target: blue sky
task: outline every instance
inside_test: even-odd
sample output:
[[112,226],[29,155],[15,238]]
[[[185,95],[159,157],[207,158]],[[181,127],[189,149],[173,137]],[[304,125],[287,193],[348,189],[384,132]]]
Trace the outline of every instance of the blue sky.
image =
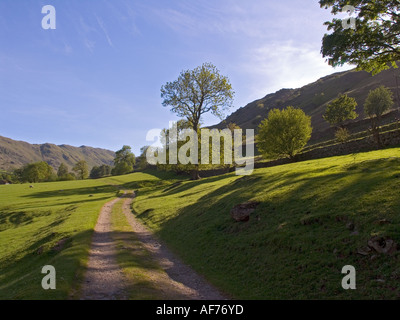
[[[168,127],[168,122],[177,119],[169,110],[161,105],[160,87],[167,82],[175,80],[181,71],[194,68],[205,62],[213,62],[223,75],[229,77],[236,93],[232,111],[279,89],[300,87],[330,73],[350,69],[350,66],[334,69],[327,65],[320,54],[321,39],[326,30],[322,23],[332,18],[329,10],[320,9],[318,1],[290,0],[275,1],[259,0],[244,1],[234,0],[49,0],[0,0],[0,108],[1,114],[0,135],[33,143],[51,142],[56,144],[85,145],[117,150],[126,144],[132,146],[136,154],[144,144],[152,144],[145,141],[147,130]],[[44,16],[41,12],[43,5],[53,5],[56,10],[56,30],[43,30],[40,24]],[[210,125],[220,121],[214,116],[206,116],[204,125]]]

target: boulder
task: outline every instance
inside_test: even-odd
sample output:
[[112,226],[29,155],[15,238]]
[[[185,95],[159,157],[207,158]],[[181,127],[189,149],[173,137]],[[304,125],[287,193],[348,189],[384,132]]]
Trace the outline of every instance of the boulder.
[[395,252],[397,248],[397,244],[391,239],[380,237],[372,237],[368,242],[368,246],[372,249],[379,253],[387,254],[391,254]]
[[66,244],[69,239],[70,238],[64,238],[60,240],[56,243],[56,244],[52,249],[53,251],[60,252],[64,248]]
[[260,203],[255,201],[252,201],[248,202],[236,205],[232,208],[230,212],[231,216],[235,221],[239,222],[243,222],[248,221],[251,213],[255,211],[256,208],[259,204]]
[[38,248],[36,252],[37,255],[41,255],[43,253],[44,249],[44,247],[42,246]]

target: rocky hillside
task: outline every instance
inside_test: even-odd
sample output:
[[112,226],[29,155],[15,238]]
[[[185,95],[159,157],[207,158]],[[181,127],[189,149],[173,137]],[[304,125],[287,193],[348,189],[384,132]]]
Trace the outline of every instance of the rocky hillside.
[[14,140],[0,136],[0,170],[12,170],[13,168],[17,168],[27,163],[41,161],[45,161],[50,164],[53,168],[57,169],[62,162],[71,168],[78,160],[84,160],[88,163],[89,167],[105,164],[112,165],[115,154],[113,151],[98,148],[86,147],[88,146],[75,147],[67,145],[56,145],[48,143],[42,144],[30,144],[26,142]]
[[235,123],[244,129],[255,129],[263,119],[267,117],[269,110],[273,108],[283,108],[290,105],[303,109],[306,113],[312,117],[313,135],[321,135],[329,126],[322,117],[325,111],[327,104],[337,97],[339,93],[345,93],[355,98],[358,103],[357,112],[360,116],[354,121],[359,121],[364,119],[363,106],[365,100],[370,90],[382,85],[389,87],[394,92],[395,108],[398,106],[398,97],[396,79],[396,75],[400,86],[400,69],[395,70],[391,69],[382,72],[375,76],[363,71],[357,71],[353,70],[344,72],[336,73],[322,78],[315,82],[298,89],[282,89],[274,93],[266,95],[264,98],[254,101],[232,113],[227,119],[214,127],[219,128],[225,127],[226,123],[232,122]]

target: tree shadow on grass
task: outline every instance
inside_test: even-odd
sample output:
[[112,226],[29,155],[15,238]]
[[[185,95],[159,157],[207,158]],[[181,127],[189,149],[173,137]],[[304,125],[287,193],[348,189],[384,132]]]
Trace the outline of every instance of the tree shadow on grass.
[[87,195],[92,195],[110,193],[116,192],[118,189],[110,185],[102,185],[104,186],[88,187],[77,188],[69,189],[62,189],[58,190],[48,191],[37,192],[21,196],[27,198],[39,198],[60,197],[64,196]]
[[193,181],[194,180],[189,180],[182,183],[176,183],[163,189],[161,194],[159,195],[151,196],[148,198],[158,198],[167,196],[184,192],[193,188],[196,187],[203,185],[207,188],[207,184],[213,183],[214,182],[218,182],[222,180],[234,177],[236,175],[233,173],[229,173],[223,175],[211,177]]
[[[62,201],[57,202],[57,205],[75,205],[87,203],[92,202],[99,202],[103,201],[110,200],[110,196],[103,196],[105,197],[97,198],[89,198],[77,201],[76,200],[72,201],[60,202]],[[35,203],[35,207],[38,208],[44,207],[48,207],[48,205],[47,204],[41,205],[43,206],[37,205]]]
[[[71,289],[79,263],[78,254],[80,256],[82,248],[74,248],[73,245],[76,237],[82,237],[82,234],[78,234],[67,239],[67,241],[63,241],[63,248],[58,248],[57,243],[63,239],[66,239],[64,234],[53,232],[53,228],[61,223],[61,220],[56,220],[46,228],[45,232],[43,228],[32,239],[29,246],[22,248],[13,255],[2,259],[2,263],[0,281],[0,299],[60,299],[66,299],[68,296],[68,290]],[[57,290],[44,290],[41,285],[41,280],[46,275],[41,273],[42,267],[46,265],[53,265],[56,269]],[[86,231],[86,237],[90,234]]]
[[[236,294],[241,298],[249,298],[242,295],[244,291],[234,284],[242,281],[241,275],[246,274],[247,285],[255,287],[248,289],[256,293],[256,287],[263,283],[263,287],[258,298],[272,297],[267,292],[276,293],[275,298],[309,297],[307,298],[328,297],[336,294],[331,289],[322,292],[314,290],[318,283],[309,283],[307,271],[315,274],[317,281],[326,277],[325,268],[334,269],[339,275],[344,257],[347,263],[360,264],[361,257],[355,254],[357,248],[365,245],[371,234],[379,229],[382,235],[391,235],[396,242],[400,244],[400,235],[393,232],[400,223],[400,218],[395,214],[400,208],[400,198],[395,197],[394,190],[400,186],[400,178],[391,172],[400,170],[400,165],[397,159],[379,160],[373,161],[366,161],[352,167],[344,166],[337,171],[321,174],[322,169],[300,172],[284,172],[284,180],[281,173],[267,175],[265,170],[255,172],[253,176],[240,178],[201,197],[198,201],[179,210],[178,215],[162,223],[159,234],[185,261],[190,263],[197,271],[202,272],[215,284],[221,283],[223,289]],[[234,205],[254,199],[262,201],[247,223],[235,223],[228,213]],[[392,258],[383,258],[363,265],[368,275],[378,277],[380,265],[383,260],[390,270],[395,270],[399,259],[398,255]],[[381,227],[375,223],[381,218],[376,206],[381,200],[380,193],[386,194],[391,192],[394,196],[386,198],[382,203],[391,214],[392,223]],[[282,264],[282,269],[272,280],[267,271],[261,274],[253,270],[265,270],[270,262],[264,262],[263,255],[274,257]],[[296,268],[304,270],[292,283],[278,284],[287,274],[299,273]],[[366,284],[355,296],[366,297],[371,296],[373,288]],[[346,226],[347,221],[354,221],[357,227],[358,236],[352,236]],[[336,247],[341,258],[323,260],[325,252],[332,252]],[[381,287],[378,294],[384,297],[392,297],[393,293],[391,289]],[[177,188],[175,192],[184,192],[189,188]],[[286,285],[286,291],[280,291],[277,287]],[[345,216],[345,221],[336,219]],[[286,226],[279,229],[283,222]],[[201,183],[208,183],[206,179]]]
[[119,264],[127,274],[126,275],[129,279],[125,284],[125,289],[129,295],[129,299],[140,300],[164,300],[189,299],[188,295],[182,292],[178,285],[167,279],[171,276],[168,270],[163,271],[153,255],[143,247],[142,243],[138,240],[137,235],[133,232],[112,231],[111,236],[117,244],[117,260]]

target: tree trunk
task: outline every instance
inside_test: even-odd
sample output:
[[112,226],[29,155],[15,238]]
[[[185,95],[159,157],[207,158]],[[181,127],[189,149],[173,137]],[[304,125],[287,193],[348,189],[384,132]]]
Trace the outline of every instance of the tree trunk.
[[[198,180],[202,178],[199,175],[199,165],[197,164],[194,165],[195,168],[192,170],[191,171],[191,180]],[[192,123],[193,125],[193,129],[197,135],[198,132],[199,124],[199,119],[197,119]]]
[[196,168],[192,170],[191,171],[191,180],[198,180],[202,178],[199,175],[199,171],[197,165]]
[[371,130],[373,134],[375,140],[377,144],[378,148],[382,148],[382,145],[380,137],[379,129],[380,117],[376,117],[376,119],[372,119],[372,126]]
[[376,127],[372,129],[374,138],[377,144],[378,148],[382,148],[382,145],[379,132],[379,127]]

